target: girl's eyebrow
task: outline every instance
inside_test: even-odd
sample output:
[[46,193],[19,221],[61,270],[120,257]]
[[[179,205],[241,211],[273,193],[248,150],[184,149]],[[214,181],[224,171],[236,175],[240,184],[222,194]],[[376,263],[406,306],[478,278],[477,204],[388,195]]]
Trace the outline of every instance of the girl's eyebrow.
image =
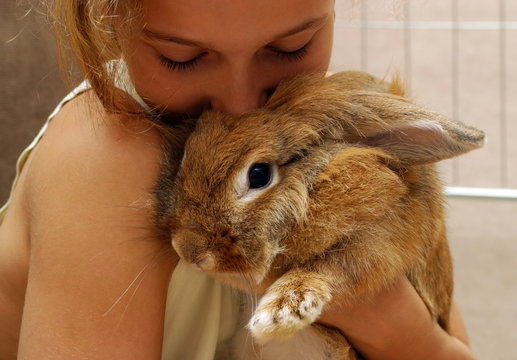
[[[171,34],[167,34],[162,32],[149,29],[145,26],[142,30],[142,34],[146,37],[152,39],[161,41],[172,42],[183,45],[192,46],[192,47],[209,48],[206,44],[193,40],[176,36]],[[280,39],[286,37],[291,36],[306,30],[316,28],[322,24],[328,19],[329,15],[327,13],[321,16],[309,19],[298,25],[274,37],[272,41]]]
[[156,40],[177,43],[182,45],[186,45],[196,47],[207,48],[202,43],[192,40],[187,39],[172,35],[163,33],[158,31],[151,30],[144,27],[142,33],[145,37]]
[[315,18],[312,18],[296,26],[295,27],[284,32],[275,37],[275,39],[279,39],[297,34],[297,33],[310,29],[316,28],[325,23],[329,16],[329,14],[327,13],[323,15]]

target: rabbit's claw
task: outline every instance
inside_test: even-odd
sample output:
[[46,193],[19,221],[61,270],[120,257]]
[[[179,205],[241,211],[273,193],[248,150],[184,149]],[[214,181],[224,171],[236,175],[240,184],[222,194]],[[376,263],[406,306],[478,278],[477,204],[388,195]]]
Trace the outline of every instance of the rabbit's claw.
[[320,295],[316,289],[307,289],[294,291],[285,289],[285,292],[278,288],[268,291],[261,300],[257,309],[251,319],[248,325],[253,336],[260,343],[264,343],[273,338],[280,339],[289,337],[299,330],[314,322],[319,316],[326,301]]

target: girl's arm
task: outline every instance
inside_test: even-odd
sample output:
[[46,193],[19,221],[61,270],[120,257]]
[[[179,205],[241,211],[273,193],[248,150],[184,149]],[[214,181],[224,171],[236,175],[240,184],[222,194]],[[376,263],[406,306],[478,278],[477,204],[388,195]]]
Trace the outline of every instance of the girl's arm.
[[160,359],[166,294],[173,262],[166,250],[171,245],[154,239],[150,231],[151,216],[146,204],[149,192],[157,175],[160,149],[151,133],[142,127],[139,134],[104,113],[99,104],[95,107],[89,95],[83,95],[67,105],[51,123],[48,130],[30,159],[26,188],[26,207],[30,230],[30,266],[18,355],[20,359]]
[[451,311],[451,335],[444,331],[431,317],[426,307],[407,278],[403,277],[396,282],[393,287],[382,291],[367,302],[358,303],[338,306],[326,311],[320,319],[322,323],[339,329],[356,349],[367,359],[381,359],[385,360],[394,359],[435,359],[439,360],[458,359],[475,359],[468,346],[467,336],[457,308],[454,302]]

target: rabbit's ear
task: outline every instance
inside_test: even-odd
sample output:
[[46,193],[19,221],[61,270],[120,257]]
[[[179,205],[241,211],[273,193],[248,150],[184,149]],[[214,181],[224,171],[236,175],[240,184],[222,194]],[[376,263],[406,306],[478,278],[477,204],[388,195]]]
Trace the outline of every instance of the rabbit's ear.
[[417,164],[430,163],[457,156],[480,147],[484,144],[485,134],[477,129],[449,119],[437,113],[430,111],[408,102],[404,98],[382,93],[361,93],[348,100],[354,103],[360,103],[366,112],[375,115],[367,120],[363,118],[363,125],[360,118],[355,125],[359,141],[368,145],[381,148],[398,158],[402,167]]
[[399,166],[405,167],[414,164],[430,163],[459,155],[482,146],[484,142],[484,133],[474,128],[452,121],[437,113],[429,111],[412,103],[404,97],[404,84],[400,77],[396,77],[391,83],[384,82],[366,73],[360,72],[341,72],[326,78],[321,74],[310,74],[302,75],[281,84],[265,106],[271,112],[288,114],[298,120],[296,128],[286,126],[279,131],[287,144],[300,144],[301,139],[312,144],[329,140],[338,141],[357,142],[382,148],[399,160]]

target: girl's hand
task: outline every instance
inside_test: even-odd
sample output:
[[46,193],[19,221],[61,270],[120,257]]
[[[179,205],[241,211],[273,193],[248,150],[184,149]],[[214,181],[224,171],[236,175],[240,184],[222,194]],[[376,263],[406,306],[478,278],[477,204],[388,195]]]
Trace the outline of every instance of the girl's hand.
[[367,301],[348,304],[342,304],[326,310],[319,321],[324,324],[339,329],[359,353],[367,359],[438,359],[442,360],[451,359],[475,359],[468,346],[467,335],[456,306],[453,301],[450,315],[451,325],[450,334],[444,331],[431,317],[425,305],[407,278],[402,277],[391,287],[380,292]]

